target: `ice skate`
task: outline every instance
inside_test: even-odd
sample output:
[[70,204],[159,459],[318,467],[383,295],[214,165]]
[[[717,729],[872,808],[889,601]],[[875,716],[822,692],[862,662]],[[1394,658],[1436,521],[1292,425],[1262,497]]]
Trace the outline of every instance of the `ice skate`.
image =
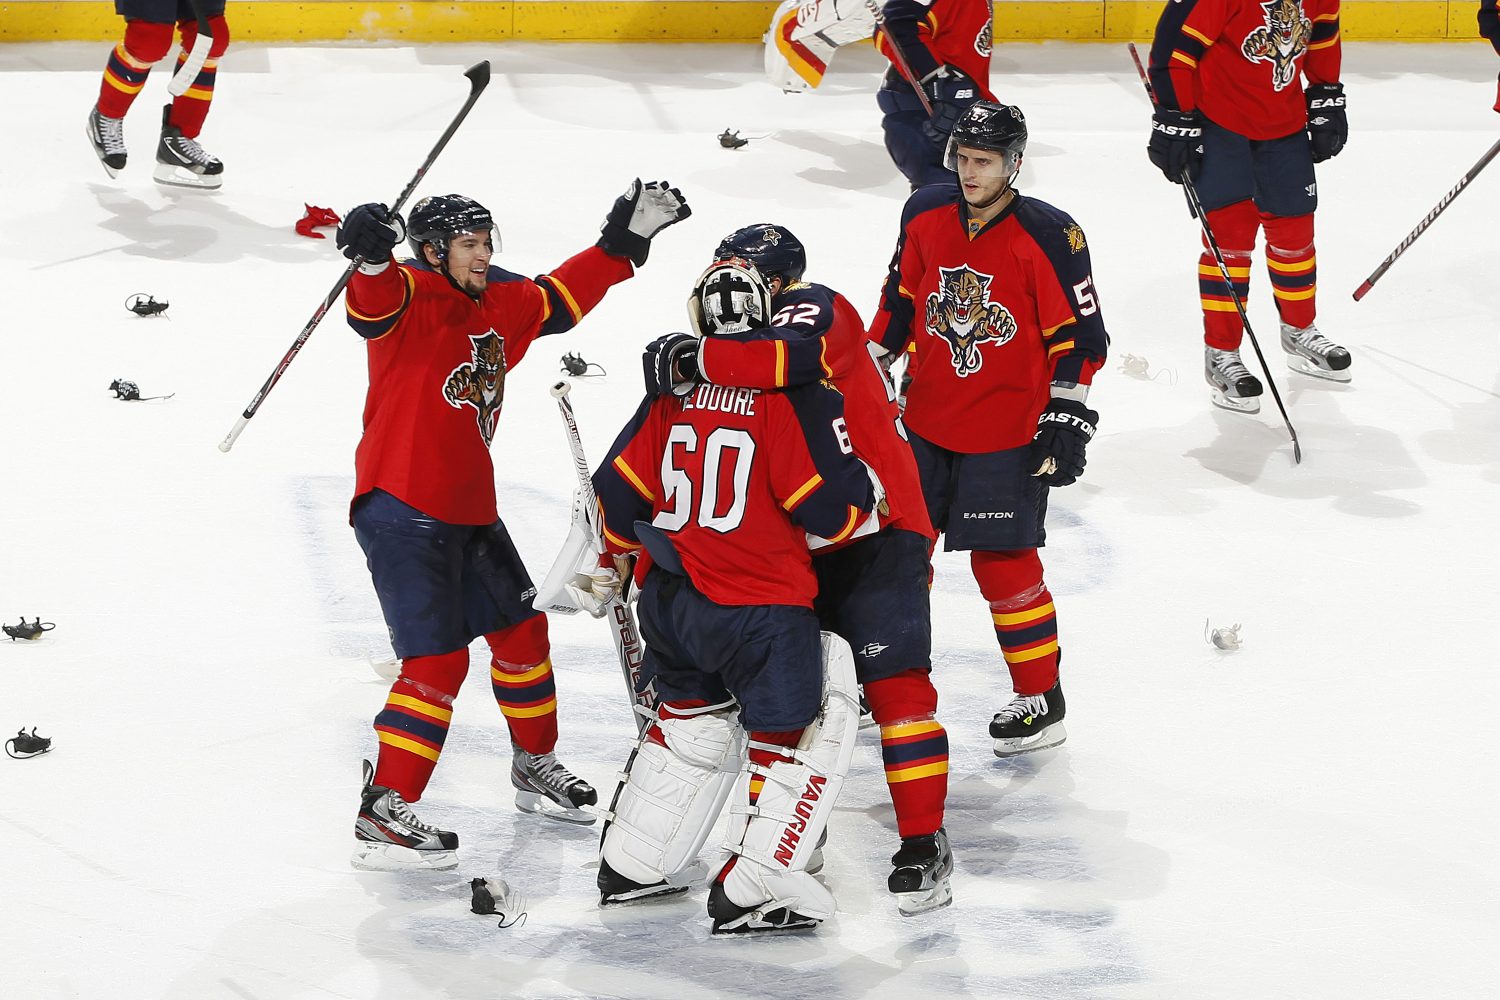
[[1313,324],[1299,329],[1282,322],[1280,329],[1281,345],[1287,356],[1287,364],[1292,370],[1315,377],[1341,382],[1351,382],[1350,368],[1352,360],[1350,353],[1321,334]]
[[110,178],[115,178],[127,163],[127,152],[123,136],[123,119],[103,116],[96,105],[90,112],[86,124],[86,133],[96,154]]
[[587,825],[595,823],[595,814],[582,808],[597,804],[597,794],[594,788],[570,772],[557,761],[553,753],[533,755],[517,748],[514,755],[510,779],[517,790],[516,805],[520,810],[568,822]]
[[418,819],[402,796],[394,790],[373,784],[374,769],[368,760],[363,765],[364,785],[356,827],[356,846],[350,862],[357,869],[380,871],[444,870],[457,867],[457,835],[437,828]]
[[945,830],[940,827],[934,835],[903,838],[901,848],[892,858],[893,870],[888,879],[889,892],[897,895],[898,909],[903,916],[911,916],[948,906],[953,897],[950,879],[953,867],[952,852]]
[[995,739],[994,753],[998,757],[1004,758],[1051,748],[1062,744],[1067,736],[1063,721],[1065,714],[1065,702],[1058,679],[1047,693],[1036,695],[1019,695],[994,716],[989,728],[990,735]]
[[1223,351],[1210,347],[1205,347],[1205,378],[1212,389],[1211,399],[1216,406],[1236,412],[1247,413],[1258,413],[1260,408],[1260,397],[1263,392],[1263,385],[1244,365],[1238,350]]
[[645,902],[679,895],[686,892],[692,887],[691,883],[673,884],[664,880],[649,884],[638,883],[615,871],[602,857],[597,882],[600,893],[600,907],[608,907]]
[[792,907],[796,901],[770,900],[749,907],[740,905],[730,899],[721,881],[715,881],[711,888],[707,909],[712,920],[712,936],[719,937],[774,934],[809,930],[821,923],[819,919],[796,912]]
[[181,130],[168,122],[171,108],[169,104],[164,108],[162,131],[156,155],[157,165],[153,175],[156,182],[164,185],[202,189],[216,189],[222,185],[223,163],[204,150],[195,139],[183,136]]

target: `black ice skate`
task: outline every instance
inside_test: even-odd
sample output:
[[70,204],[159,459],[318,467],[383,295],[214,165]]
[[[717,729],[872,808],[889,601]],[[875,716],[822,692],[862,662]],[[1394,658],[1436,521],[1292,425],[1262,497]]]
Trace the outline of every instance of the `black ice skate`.
[[202,189],[216,189],[222,185],[223,163],[204,150],[195,139],[185,137],[179,128],[168,123],[171,105],[164,107],[162,131],[156,155],[157,165],[153,175],[156,182],[164,185]]
[[893,871],[888,879],[888,890],[898,896],[898,910],[904,916],[911,916],[948,906],[953,897],[950,879],[953,868],[953,857],[945,829],[939,828],[936,834],[903,838],[901,848],[892,858]]
[[110,178],[114,178],[127,163],[127,152],[123,136],[123,119],[102,116],[97,105],[90,111],[86,125],[86,133],[96,154]]
[[594,788],[570,772],[557,761],[553,752],[535,756],[517,748],[514,753],[511,780],[517,790],[516,805],[520,810],[568,822],[587,825],[595,823],[595,815],[583,807],[597,804],[597,794]]
[[369,761],[363,761],[364,786],[356,826],[356,846],[350,862],[355,868],[378,871],[445,870],[457,867],[458,835],[437,828],[418,819],[402,796],[394,790],[373,784],[374,769]]
[[814,928],[822,921],[796,912],[779,900],[769,900],[754,907],[741,906],[729,899],[722,883],[716,880],[712,885],[708,902],[708,911],[712,921],[712,935],[720,937],[739,935],[761,935],[809,930]]
[[994,753],[998,757],[1004,758],[1051,748],[1062,744],[1067,736],[1063,721],[1065,714],[1065,703],[1059,679],[1048,692],[1038,695],[1019,695],[994,716],[989,728],[990,735],[995,739]]
[[1294,371],[1320,378],[1347,383],[1352,377],[1349,371],[1352,361],[1349,351],[1329,340],[1318,331],[1314,324],[1300,329],[1282,323],[1280,329],[1282,347],[1287,356],[1288,366]]
[[675,885],[664,880],[648,884],[638,883],[615,871],[602,857],[596,883],[601,893],[600,906],[605,907],[637,903],[679,895],[686,892],[692,887],[691,883]]
[[1212,389],[1211,399],[1216,406],[1236,412],[1247,413],[1258,413],[1263,387],[1258,378],[1251,374],[1244,364],[1238,351],[1223,351],[1210,347],[1205,347],[1205,378]]

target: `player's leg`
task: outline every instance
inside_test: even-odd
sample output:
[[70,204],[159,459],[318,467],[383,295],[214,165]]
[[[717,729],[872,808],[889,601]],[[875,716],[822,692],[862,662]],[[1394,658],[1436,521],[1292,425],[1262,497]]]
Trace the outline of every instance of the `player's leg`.
[[922,126],[929,120],[914,92],[883,88],[876,92],[877,104],[883,113],[882,126],[886,148],[894,163],[914,189],[933,183],[956,183],[956,176],[942,165],[942,149],[924,133]]
[[144,86],[152,67],[167,56],[172,43],[176,0],[121,0],[117,7],[126,17],[124,38],[111,52],[104,70],[98,98],[88,117],[86,131],[92,146],[108,174],[113,178],[127,163],[127,151],[123,134],[124,116]]
[[[202,67],[185,92],[164,109],[162,129],[157,151],[156,181],[164,184],[215,189],[222,183],[223,164],[217,157],[207,152],[197,141],[212,102],[218,62],[230,43],[230,29],[224,14],[224,0],[197,0],[208,20],[212,43]],[[197,22],[190,9],[179,11],[178,29],[181,37],[181,47],[176,64],[178,70],[184,65],[198,35]]]
[[1299,129],[1294,135],[1255,144],[1256,200],[1267,241],[1267,264],[1280,318],[1281,344],[1292,370],[1339,382],[1350,381],[1351,353],[1322,335],[1316,327],[1316,257],[1314,243],[1314,215],[1317,204],[1317,190],[1310,141],[1306,132]]
[[1252,258],[1260,219],[1253,200],[1255,186],[1250,140],[1205,120],[1203,165],[1194,186],[1230,275],[1234,296],[1230,292],[1205,237],[1198,264],[1200,303],[1203,314],[1205,351],[1205,379],[1211,387],[1214,405],[1239,412],[1257,413],[1263,386],[1244,364],[1239,351],[1244,329],[1233,296],[1247,306]]
[[598,803],[596,790],[557,761],[555,750],[558,737],[557,702],[546,616],[529,605],[536,590],[504,525],[500,522],[476,530],[463,555],[464,614],[469,632],[483,635],[490,648],[492,692],[507,724],[513,748],[511,780],[516,790],[516,805],[521,810],[569,822],[592,824],[595,816],[584,808]]

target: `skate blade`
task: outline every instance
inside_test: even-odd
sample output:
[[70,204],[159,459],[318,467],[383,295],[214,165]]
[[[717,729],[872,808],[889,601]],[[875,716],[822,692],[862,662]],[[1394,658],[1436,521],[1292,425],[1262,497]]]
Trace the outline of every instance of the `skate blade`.
[[633,891],[612,895],[601,895],[600,907],[609,909],[655,902],[680,896],[688,892],[693,887],[689,885],[673,885],[662,883]]
[[111,179],[118,178],[118,171],[110,166],[105,160],[105,155],[101,149],[94,144],[92,130],[88,121],[86,119],[85,124],[85,134],[90,144],[90,147],[94,152],[104,170]]
[[1211,400],[1215,406],[1229,411],[1247,414],[1254,414],[1260,411],[1260,402],[1259,397],[1231,397],[1217,389],[1211,389]]
[[546,818],[579,825],[593,825],[597,817],[591,812],[564,806],[549,797],[539,793],[522,790],[517,790],[515,803],[518,809],[524,812],[535,814]]
[[399,872],[406,871],[444,871],[458,867],[457,851],[419,851],[398,845],[366,841],[358,841],[349,862],[355,869],[367,871]]
[[1032,736],[1008,739],[995,739],[994,752],[998,758],[1006,758],[1053,748],[1065,742],[1067,736],[1064,724],[1059,722]]
[[897,907],[900,914],[905,917],[915,916],[952,905],[953,897],[951,883],[946,879],[929,890],[912,893],[897,894]]
[[822,922],[811,918],[805,919],[782,925],[768,925],[736,922],[711,928],[711,937],[718,939],[726,939],[775,936],[806,933],[815,929]]
[[1349,368],[1340,371],[1336,371],[1322,368],[1314,362],[1299,355],[1288,353],[1286,357],[1288,367],[1295,372],[1330,381],[1342,383],[1346,383],[1352,381],[1352,375]]
[[158,163],[153,172],[153,178],[157,183],[165,186],[187,188],[201,190],[217,190],[222,184],[222,174],[198,174],[186,168],[179,167],[173,164]]

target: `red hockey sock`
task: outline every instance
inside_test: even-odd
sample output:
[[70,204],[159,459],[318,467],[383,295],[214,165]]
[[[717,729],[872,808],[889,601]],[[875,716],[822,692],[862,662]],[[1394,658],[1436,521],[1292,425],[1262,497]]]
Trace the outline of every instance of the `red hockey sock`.
[[1299,329],[1311,325],[1316,317],[1316,263],[1313,216],[1309,214],[1295,217],[1260,216],[1266,234],[1268,271],[1282,322]]
[[410,803],[421,798],[439,757],[450,725],[452,705],[467,672],[469,658],[467,648],[447,654],[408,658],[403,661],[401,673],[391,690],[384,708],[373,723],[380,743],[374,783],[395,790]]
[[938,698],[927,669],[912,669],[888,678],[864,684],[864,692],[880,730],[885,773],[901,838],[934,834],[943,822],[949,770],[949,748],[945,728],[934,717]]
[[[1206,212],[1206,218],[1222,254],[1235,292],[1243,306],[1248,304],[1251,261],[1260,219],[1253,201],[1245,200],[1228,206]],[[1243,323],[1205,236],[1203,241],[1204,251],[1200,256],[1198,271],[1201,305],[1204,317],[1204,337],[1206,345],[1221,350],[1238,350],[1243,334]]]
[[[805,730],[799,729],[785,732],[751,731],[748,735],[750,743],[748,754],[750,762],[768,768],[776,761],[788,762],[794,759],[788,754],[781,753],[774,749],[768,749],[756,746],[757,742],[775,747],[796,747]],[[758,774],[752,774],[749,783],[749,801],[752,805],[756,803],[764,784],[764,778]]]
[[532,754],[544,754],[554,751],[558,735],[556,694],[549,646],[546,615],[538,614],[519,624],[485,636],[493,654],[491,675],[494,697],[506,719],[513,745]]
[[1009,669],[1015,693],[1025,695],[1046,693],[1057,681],[1059,650],[1054,603],[1043,579],[1043,567],[1036,549],[1004,552],[971,552],[971,564],[982,593],[989,602],[996,633]]
[[127,21],[124,40],[112,51],[103,74],[98,104],[100,115],[113,118],[123,118],[144,85],[153,65],[164,58],[170,49],[173,36],[172,24],[160,24],[133,19]]

